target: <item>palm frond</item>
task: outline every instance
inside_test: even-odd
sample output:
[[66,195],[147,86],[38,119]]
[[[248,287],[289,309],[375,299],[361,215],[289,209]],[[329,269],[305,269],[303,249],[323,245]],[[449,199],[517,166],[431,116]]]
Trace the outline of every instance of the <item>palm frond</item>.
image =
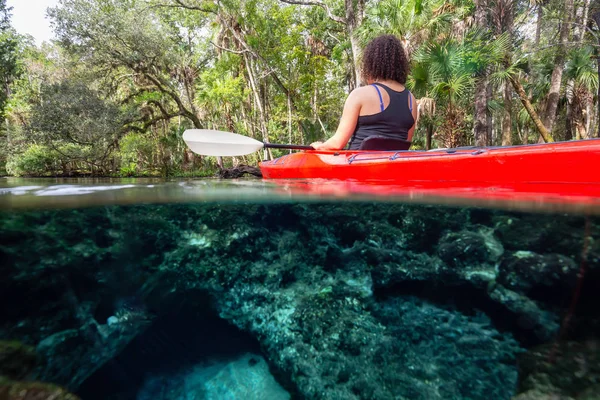
[[511,69],[512,66],[508,67],[510,68],[505,69],[499,69],[490,74],[489,77],[490,81],[495,85],[499,85],[507,81],[508,81],[511,76],[515,75],[516,71],[513,69]]
[[592,92],[597,92],[599,84],[598,75],[596,71],[590,71],[586,70],[581,73],[578,78],[578,83],[586,88]]
[[598,86],[598,75],[594,53],[594,49],[590,46],[587,46],[571,50],[565,71],[567,77],[575,80],[576,84],[585,86],[589,91],[597,90]]

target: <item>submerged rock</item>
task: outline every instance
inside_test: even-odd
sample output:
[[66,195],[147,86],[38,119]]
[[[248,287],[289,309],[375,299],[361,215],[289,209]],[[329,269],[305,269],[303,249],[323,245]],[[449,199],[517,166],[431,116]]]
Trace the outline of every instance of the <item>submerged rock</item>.
[[570,258],[560,254],[546,254],[542,255],[527,251],[518,251],[512,253],[505,257],[500,264],[497,281],[512,290],[525,294],[529,294],[533,291],[537,291],[538,297],[542,294],[541,291],[547,291],[547,297],[553,296],[548,292],[567,290],[572,290],[575,286],[579,266]]
[[[409,398],[413,399],[486,398],[492,392],[497,399],[509,399],[518,380],[514,355],[521,350],[515,340],[492,327],[489,320],[481,314],[474,318],[465,317],[458,312],[444,310],[434,305],[411,298],[397,298],[378,304],[371,304],[352,286],[338,282],[332,286],[294,288],[277,292],[235,289],[220,307],[222,315],[259,337],[269,356],[285,375],[290,375],[304,397],[309,398],[380,399]],[[478,378],[475,382],[472,377],[475,372]]]
[[[144,319],[126,319],[121,321],[117,319],[116,323],[104,325],[93,323],[84,326],[79,329],[72,329],[58,332],[43,339],[37,346],[37,353],[41,355],[43,361],[36,371],[36,376],[40,379],[52,382],[58,382],[70,388],[78,388],[84,380],[123,350],[128,343],[140,333],[149,326],[149,321]],[[82,365],[81,360],[88,360]]]
[[0,399],[3,400],[80,400],[79,397],[56,385],[39,382],[16,382],[4,380],[0,376]]
[[494,264],[500,258],[504,252],[503,246],[494,236],[494,230],[484,227],[479,227],[475,230],[464,230],[457,232],[450,232],[444,235],[439,241],[437,251],[440,258],[449,265],[454,267],[473,266],[478,266],[484,263]]
[[[523,394],[518,396],[530,395],[527,393],[537,393],[541,396],[554,396],[554,398],[599,399],[600,395],[599,387],[600,377],[600,343],[597,339],[580,342],[568,342],[548,343],[531,349],[519,357],[520,380],[519,389]],[[520,400],[528,397],[516,397]]]
[[28,376],[36,365],[37,359],[37,355],[34,348],[17,341],[0,341],[0,375],[12,379],[22,379]]
[[[504,216],[492,211],[386,204],[355,203],[346,204],[211,204],[117,207],[98,209],[51,211],[0,216],[0,253],[6,261],[0,268],[7,280],[0,282],[0,301],[11,306],[0,321],[0,337],[17,338],[35,346],[45,362],[36,369],[36,374],[74,390],[97,369],[113,358],[152,321],[137,320],[138,308],[113,307],[116,299],[132,295],[158,315],[169,315],[175,304],[166,300],[175,297],[191,309],[205,307],[256,338],[278,380],[302,399],[509,399],[517,385],[516,358],[524,346],[553,339],[565,305],[539,292],[570,298],[581,229],[574,219]],[[157,388],[183,390],[168,385],[173,376],[204,395],[208,389],[225,396],[225,382],[265,382],[234,363],[229,370],[188,369],[184,375],[157,375],[144,393],[159,393]],[[212,300],[210,307],[189,295],[198,290]],[[598,270],[597,259],[589,258],[589,269]],[[600,314],[592,304],[585,309],[594,317]],[[524,254],[534,254],[530,261],[517,258]],[[536,386],[520,393],[540,393]],[[540,227],[557,230],[539,232]]]
[[173,376],[153,376],[147,380],[137,396],[137,400],[170,400],[191,399],[214,400],[236,399],[251,400],[289,400],[290,396],[275,380],[271,374],[268,365],[262,356],[254,354],[246,354],[236,359],[207,362]]
[[533,333],[534,339],[535,343],[545,342],[555,337],[559,330],[559,317],[554,313],[543,308],[536,302],[521,294],[507,289],[501,285],[494,285],[492,289],[489,293],[490,298],[505,308],[511,315],[514,319],[515,325],[519,330]]
[[29,377],[39,360],[34,348],[23,344],[17,341],[0,341],[0,400],[79,400],[79,398],[66,390],[56,385],[48,383],[22,380]]
[[389,381],[385,386],[397,388],[394,393],[412,399],[456,399],[460,398],[481,399],[491,398],[498,399],[510,399],[517,381],[517,369],[514,362],[517,354],[523,351],[511,334],[501,333],[492,326],[490,319],[481,312],[469,317],[455,310],[443,308],[413,297],[395,297],[378,304],[373,312],[396,340],[394,354],[386,354],[386,362],[381,367]]

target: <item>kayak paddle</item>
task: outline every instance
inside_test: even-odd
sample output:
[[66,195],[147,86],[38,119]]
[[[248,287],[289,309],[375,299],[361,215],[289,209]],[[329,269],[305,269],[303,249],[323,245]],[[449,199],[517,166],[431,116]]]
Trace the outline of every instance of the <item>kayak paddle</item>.
[[183,139],[188,146],[193,152],[201,155],[216,156],[238,156],[250,154],[264,148],[273,148],[302,150],[315,150],[310,146],[283,144],[264,143],[249,137],[229,132],[215,130],[199,129],[188,129],[183,134]]

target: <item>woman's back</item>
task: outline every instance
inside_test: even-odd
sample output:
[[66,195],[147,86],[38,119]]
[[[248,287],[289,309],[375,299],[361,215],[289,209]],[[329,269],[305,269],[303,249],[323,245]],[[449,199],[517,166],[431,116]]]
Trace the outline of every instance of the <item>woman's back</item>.
[[364,100],[355,130],[349,144],[349,149],[354,150],[359,149],[363,141],[370,136],[377,136],[389,138],[406,140],[410,141],[409,134],[410,129],[414,126],[415,122],[413,115],[413,97],[407,89],[401,84],[394,82],[384,84],[377,82],[369,86],[364,88],[365,93]]

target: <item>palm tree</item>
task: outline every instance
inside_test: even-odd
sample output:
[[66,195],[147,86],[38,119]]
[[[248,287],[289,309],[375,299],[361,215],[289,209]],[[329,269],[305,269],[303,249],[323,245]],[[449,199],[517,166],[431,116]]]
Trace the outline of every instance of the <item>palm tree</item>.
[[592,116],[592,107],[593,93],[598,90],[598,77],[594,57],[594,49],[590,46],[585,47],[572,50],[567,64],[565,73],[568,78],[573,80],[571,112],[573,126],[575,129],[576,139],[590,138],[589,127]]
[[410,78],[407,86],[418,94],[432,97],[440,107],[440,116],[445,122],[438,128],[437,136],[444,147],[455,147],[467,142],[466,134],[467,130],[466,118],[467,112],[468,98],[474,83],[473,64],[468,61],[469,55],[464,44],[449,38],[441,42],[433,43],[421,48],[415,55],[413,73]]
[[393,34],[400,38],[403,42],[409,55],[418,49],[421,45],[434,38],[440,40],[449,37],[458,37],[462,36],[470,24],[469,11],[468,5],[464,4],[459,0],[448,1],[440,0],[380,0],[371,2],[365,13],[365,18],[363,23],[356,33],[359,41],[363,46],[376,36],[383,34]]

